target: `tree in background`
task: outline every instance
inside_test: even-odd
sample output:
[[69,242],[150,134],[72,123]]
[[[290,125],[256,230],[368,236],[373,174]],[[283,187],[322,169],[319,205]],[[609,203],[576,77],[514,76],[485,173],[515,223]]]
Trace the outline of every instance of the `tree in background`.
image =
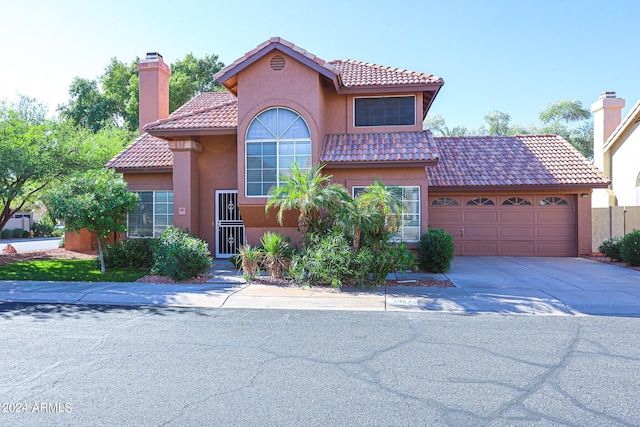
[[539,114],[540,126],[531,125],[511,124],[511,114],[494,110],[484,117],[488,130],[484,126],[470,131],[465,126],[458,126],[450,129],[442,116],[436,115],[425,120],[424,125],[425,129],[431,129],[436,136],[493,135],[497,136],[523,134],[556,134],[561,136],[570,143],[589,160],[593,157],[593,125],[590,111],[583,107],[581,101],[561,100],[550,104]]
[[76,176],[56,187],[45,196],[45,202],[53,218],[64,221],[66,229],[70,231],[79,231],[85,228],[96,237],[101,269],[101,273],[105,275],[105,268],[102,241],[113,233],[126,231],[126,215],[135,209],[139,200],[137,194],[128,191],[127,186],[121,175],[117,175],[113,170],[92,170]]
[[100,168],[131,140],[131,133],[110,125],[95,133],[75,126],[68,122],[51,120],[46,118],[47,109],[35,99],[21,96],[15,104],[0,102],[0,229],[5,226],[11,216],[33,201],[39,192],[55,182],[63,179],[76,172]]
[[[113,57],[101,76],[92,80],[76,77],[69,88],[70,100],[66,105],[61,105],[58,109],[62,116],[69,119],[78,126],[83,126],[96,132],[109,124],[113,124],[131,131],[138,130],[139,76],[137,68],[138,57],[128,65]],[[207,55],[202,58],[197,58],[189,52],[184,58],[170,65],[172,72],[169,82],[170,88],[170,113],[201,92],[224,90],[212,77],[225,66],[216,55]]]

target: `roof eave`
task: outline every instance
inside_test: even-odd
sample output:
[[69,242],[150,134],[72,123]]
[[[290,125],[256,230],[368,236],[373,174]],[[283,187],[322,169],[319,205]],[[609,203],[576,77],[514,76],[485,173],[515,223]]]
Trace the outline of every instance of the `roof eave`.
[[612,133],[607,140],[604,146],[604,152],[612,149],[621,136],[634,124],[640,120],[640,100],[638,100],[631,110],[618,126]]
[[428,92],[438,92],[443,83],[430,83],[426,84],[391,85],[367,85],[347,87],[341,85],[337,93],[342,94],[362,94],[385,93],[390,93],[397,92],[395,93]]
[[550,184],[528,185],[471,185],[449,186],[429,186],[429,192],[432,193],[446,192],[491,191],[505,192],[524,191],[540,191],[549,192],[551,186],[554,191],[582,191],[594,189],[607,188],[609,187],[609,183],[594,183],[588,184],[584,183],[582,184]]
[[438,165],[438,159],[431,159],[433,160],[417,161],[391,161],[387,160],[373,161],[361,161],[357,160],[351,161],[322,161],[326,163],[328,168],[338,169],[369,168],[375,167],[376,168],[386,168],[409,167],[430,167]]
[[173,173],[173,167],[163,167],[110,167],[118,173],[127,174],[127,173],[138,174],[143,174],[160,173],[158,174],[167,173]]
[[225,128],[195,128],[161,129],[157,130],[151,129],[146,129],[146,132],[153,136],[159,137],[165,139],[173,137],[196,136],[223,135],[237,135],[237,127],[227,127]]

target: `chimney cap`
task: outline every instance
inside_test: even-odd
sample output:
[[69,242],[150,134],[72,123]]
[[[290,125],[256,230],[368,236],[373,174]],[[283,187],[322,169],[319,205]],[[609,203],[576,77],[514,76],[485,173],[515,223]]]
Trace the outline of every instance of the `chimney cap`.
[[614,91],[608,91],[606,92],[602,92],[599,97],[599,99],[616,98],[616,92]]
[[157,52],[147,52],[146,55],[146,59],[161,59],[163,58],[161,54]]

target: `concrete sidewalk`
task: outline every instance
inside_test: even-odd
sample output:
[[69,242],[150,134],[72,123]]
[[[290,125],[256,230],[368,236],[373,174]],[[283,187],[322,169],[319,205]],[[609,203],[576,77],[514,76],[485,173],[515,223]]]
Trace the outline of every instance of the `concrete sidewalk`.
[[[459,314],[482,313],[499,313],[553,315],[597,315],[640,316],[640,273],[618,267],[604,266],[623,276],[631,271],[630,284],[616,283],[617,290],[605,289],[586,291],[553,276],[549,264],[542,269],[545,280],[532,279],[532,266],[504,258],[492,257],[488,259],[474,258],[457,258],[448,275],[429,275],[436,279],[449,278],[457,287],[451,288],[387,287],[375,290],[346,288],[341,290],[321,287],[304,288],[289,286],[247,284],[230,262],[217,260],[212,270],[213,278],[205,284],[170,284],[70,282],[34,282],[0,281],[0,301],[6,302],[167,306],[223,308],[347,310],[382,311],[442,312]],[[578,266],[584,271],[592,268],[603,274],[595,262],[577,259]],[[519,271],[522,277],[515,283],[514,271]],[[567,266],[559,263],[557,268],[566,272]],[[542,258],[528,262],[543,263]],[[415,275],[409,274],[401,278],[410,279]],[[605,291],[609,297],[602,298]],[[504,263],[504,272],[499,266]]]

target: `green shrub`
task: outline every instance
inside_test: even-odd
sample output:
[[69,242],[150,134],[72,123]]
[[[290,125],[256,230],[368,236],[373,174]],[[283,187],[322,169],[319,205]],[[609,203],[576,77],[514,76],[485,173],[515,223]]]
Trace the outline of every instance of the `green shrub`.
[[12,230],[12,237],[15,238],[24,238],[29,237],[29,232],[21,228],[17,228]]
[[[105,265],[105,268],[143,268],[150,269],[153,265],[153,248],[157,241],[156,239],[128,239],[105,245],[103,252]],[[99,267],[99,260],[97,260],[97,267]]]
[[341,287],[363,277],[363,264],[370,260],[370,256],[366,258],[367,251],[363,250],[359,257],[354,257],[351,246],[347,239],[341,233],[335,233],[323,237],[319,242],[307,248],[305,252],[293,256],[289,273],[297,283],[307,285],[327,284],[336,287]]
[[54,228],[52,232],[51,233],[51,237],[63,237],[64,235],[64,229],[62,228]]
[[394,244],[388,243],[376,251],[371,258],[366,267],[369,274],[374,284],[379,286],[384,285],[388,274],[397,270],[406,271],[412,269],[415,265],[415,256],[407,247],[405,243]]
[[621,261],[622,259],[621,252],[621,248],[622,238],[615,237],[604,240],[600,246],[599,245],[598,251],[615,261]]
[[620,251],[622,260],[626,263],[632,266],[640,266],[640,229],[634,229],[633,231],[625,235],[622,239],[620,247]]
[[208,272],[211,267],[211,255],[205,241],[191,236],[179,229],[174,227],[169,227],[154,246],[153,254],[154,264],[152,270],[154,274],[168,276],[174,280],[184,280],[202,275]]
[[0,231],[0,238],[6,239],[11,238],[13,234],[13,230],[7,229],[2,229],[4,230]]
[[54,224],[52,220],[46,216],[41,219],[41,221],[37,221],[32,224],[31,229],[34,233],[34,237],[47,237],[51,236],[54,228]]
[[454,256],[454,251],[453,236],[440,229],[430,229],[421,236],[418,247],[419,253],[420,267],[428,272],[437,273],[444,273],[449,270]]

